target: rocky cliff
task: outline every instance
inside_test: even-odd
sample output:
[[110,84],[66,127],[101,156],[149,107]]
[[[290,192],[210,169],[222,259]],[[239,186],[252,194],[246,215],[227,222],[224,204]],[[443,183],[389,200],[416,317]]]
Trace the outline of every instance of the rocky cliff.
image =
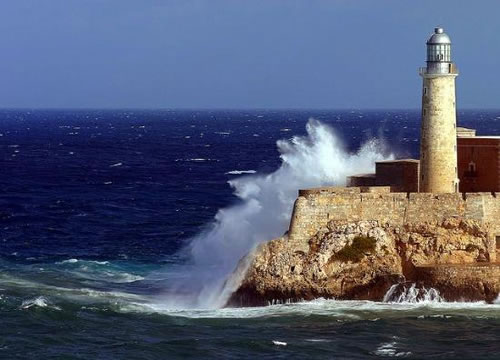
[[494,239],[490,234],[488,225],[474,220],[451,217],[437,222],[413,223],[397,226],[377,221],[352,221],[332,220],[310,237],[307,246],[291,241],[285,236],[261,245],[241,263],[247,272],[238,289],[229,300],[228,306],[266,305],[271,301],[293,301],[320,297],[342,299],[364,299],[381,301],[391,285],[414,281],[418,286],[437,288],[446,300],[480,300],[493,301],[500,291],[500,264],[491,262],[491,249],[495,248]]

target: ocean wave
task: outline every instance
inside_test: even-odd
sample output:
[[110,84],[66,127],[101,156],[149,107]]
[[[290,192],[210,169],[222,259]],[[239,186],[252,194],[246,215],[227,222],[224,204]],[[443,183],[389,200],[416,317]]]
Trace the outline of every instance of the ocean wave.
[[133,293],[115,290],[100,290],[84,287],[67,287],[51,285],[19,277],[6,274],[0,274],[0,283],[3,289],[15,289],[19,291],[24,291],[29,288],[29,292],[36,290],[38,294],[43,294],[34,298],[30,298],[22,302],[20,309],[27,309],[34,306],[39,307],[47,307],[58,308],[50,299],[54,298],[68,300],[74,303],[108,303],[115,304],[118,302],[125,304],[133,303],[134,304],[140,304],[148,301],[147,297]]
[[310,301],[272,305],[261,307],[230,308],[214,309],[173,309],[164,304],[151,301],[139,303],[132,302],[121,305],[119,310],[123,312],[154,313],[171,316],[191,318],[256,318],[282,316],[308,316],[312,315],[333,317],[341,321],[354,321],[365,320],[374,321],[384,318],[396,318],[402,315],[422,319],[433,316],[459,316],[481,318],[491,318],[500,319],[500,304],[488,304],[484,302],[446,302],[424,303],[391,303],[351,300],[335,300],[318,299]]
[[47,308],[55,310],[61,310],[61,308],[55,305],[49,301],[46,297],[42,296],[38,296],[38,297],[26,300],[23,301],[20,307],[20,309],[24,310],[29,309],[33,307],[43,308]]
[[437,303],[446,301],[441,297],[439,290],[433,288],[417,287],[416,283],[412,283],[410,287],[400,284],[396,284],[392,285],[385,295],[383,301],[383,302],[402,303]]
[[79,262],[82,263],[82,262],[87,263],[92,263],[100,265],[108,265],[109,263],[109,261],[103,261],[85,260],[81,260],[74,258],[69,258],[71,259],[64,260],[60,262],[56,262],[56,264],[74,264]]
[[58,265],[64,265],[68,267],[70,273],[78,277],[98,281],[102,281],[116,283],[130,283],[142,280],[144,280],[144,277],[140,275],[130,273],[120,268],[119,266],[112,264],[108,261],[82,260],[72,258],[55,263]]

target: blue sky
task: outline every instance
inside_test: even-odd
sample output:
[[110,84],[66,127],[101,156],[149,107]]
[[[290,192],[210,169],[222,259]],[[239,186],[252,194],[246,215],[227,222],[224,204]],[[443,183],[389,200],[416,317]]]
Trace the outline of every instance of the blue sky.
[[458,108],[500,108],[500,40],[499,1],[357,0],[0,0],[0,107],[51,108],[321,108],[335,109],[356,108],[420,108],[420,79],[416,69],[425,62],[425,41],[437,24],[442,25],[452,38],[454,59],[461,73],[457,80]]

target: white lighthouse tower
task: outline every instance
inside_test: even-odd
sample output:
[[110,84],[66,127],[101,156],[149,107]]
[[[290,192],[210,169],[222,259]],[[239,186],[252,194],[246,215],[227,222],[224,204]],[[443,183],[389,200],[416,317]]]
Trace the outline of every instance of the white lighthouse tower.
[[420,192],[445,193],[458,192],[457,159],[455,79],[458,75],[458,71],[455,65],[451,60],[451,40],[441,27],[437,27],[427,42],[427,66],[419,71],[423,79],[422,98],[422,114],[420,160]]

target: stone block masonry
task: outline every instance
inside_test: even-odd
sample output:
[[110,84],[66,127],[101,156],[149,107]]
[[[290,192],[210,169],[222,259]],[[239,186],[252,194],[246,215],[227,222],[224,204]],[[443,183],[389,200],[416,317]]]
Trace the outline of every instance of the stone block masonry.
[[351,222],[366,220],[374,220],[382,224],[388,224],[392,226],[402,226],[406,224],[427,223],[439,223],[448,218],[453,217],[461,219],[473,219],[487,225],[491,231],[491,248],[488,253],[490,261],[496,261],[495,238],[500,236],[500,194],[494,193],[445,193],[441,194],[425,193],[391,193],[389,187],[325,187],[313,189],[299,190],[299,196],[295,203],[288,233],[289,241],[300,249],[307,251],[308,247],[308,240],[332,220],[339,220]]

